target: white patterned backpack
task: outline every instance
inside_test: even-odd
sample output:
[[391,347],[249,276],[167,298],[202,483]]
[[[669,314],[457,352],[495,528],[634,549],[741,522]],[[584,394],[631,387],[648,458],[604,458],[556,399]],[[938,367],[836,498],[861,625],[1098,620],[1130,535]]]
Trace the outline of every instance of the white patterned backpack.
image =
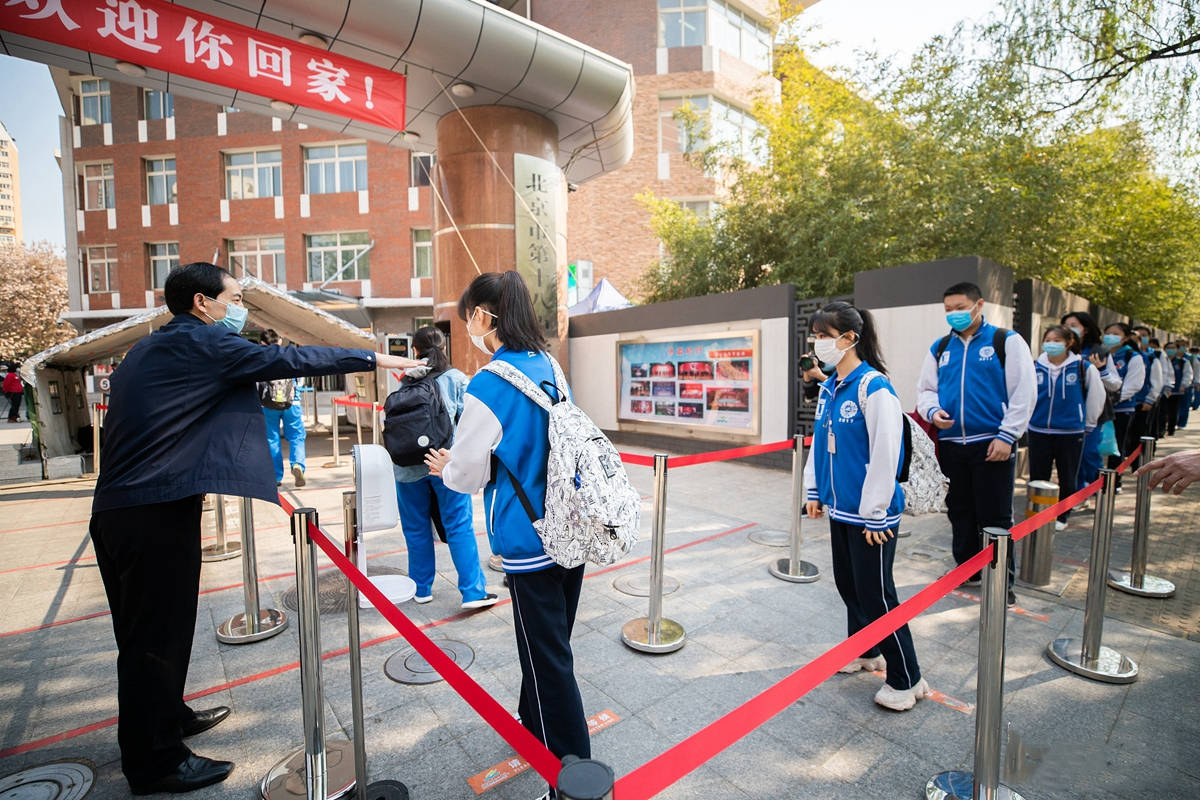
[[495,360],[482,367],[505,380],[549,413],[549,440],[544,517],[538,520],[527,497],[512,471],[508,472],[516,493],[541,540],[546,553],[559,565],[572,568],[588,561],[598,565],[610,565],[625,556],[637,542],[641,500],[629,481],[616,449],[585,412],[572,403],[560,365],[547,354],[555,375],[554,399],[522,372],[506,362]]
[[[908,414],[901,412],[905,423],[903,431],[904,458],[897,477],[905,496],[905,513],[916,516],[941,511],[947,492],[948,480],[940,469],[933,441]],[[865,418],[867,404],[867,390],[870,383],[875,377],[882,377],[881,373],[871,370],[863,374],[858,384],[858,404]]]

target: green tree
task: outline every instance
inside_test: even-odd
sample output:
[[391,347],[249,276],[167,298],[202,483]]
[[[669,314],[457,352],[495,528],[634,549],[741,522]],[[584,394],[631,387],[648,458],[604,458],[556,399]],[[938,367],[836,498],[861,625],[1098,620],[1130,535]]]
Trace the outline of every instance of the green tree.
[[0,327],[0,358],[21,360],[73,337],[76,332],[71,325],[58,322],[59,316],[68,310],[65,263],[48,242],[40,242],[31,246],[10,245],[0,247],[0,308],[4,309],[4,325]]

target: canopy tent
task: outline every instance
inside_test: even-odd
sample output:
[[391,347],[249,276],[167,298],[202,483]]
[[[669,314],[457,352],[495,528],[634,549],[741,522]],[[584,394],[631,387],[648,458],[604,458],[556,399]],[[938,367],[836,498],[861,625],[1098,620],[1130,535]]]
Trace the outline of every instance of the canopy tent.
[[[32,409],[35,413],[43,459],[71,455],[77,451],[74,435],[78,428],[90,424],[90,409],[86,408],[83,370],[92,365],[121,357],[137,342],[171,320],[173,314],[164,306],[93,331],[50,348],[26,360],[21,367],[22,378],[34,389],[35,399]],[[333,315],[252,277],[239,280],[243,290],[243,301],[249,312],[249,323],[260,329],[273,329],[290,342],[300,345],[316,345],[376,349],[376,342],[372,335]],[[370,376],[368,393],[374,395],[374,376]]]
[[634,305],[618,290],[606,278],[602,278],[586,297],[575,304],[568,309],[568,314],[572,317],[582,314],[587,314],[626,308]]

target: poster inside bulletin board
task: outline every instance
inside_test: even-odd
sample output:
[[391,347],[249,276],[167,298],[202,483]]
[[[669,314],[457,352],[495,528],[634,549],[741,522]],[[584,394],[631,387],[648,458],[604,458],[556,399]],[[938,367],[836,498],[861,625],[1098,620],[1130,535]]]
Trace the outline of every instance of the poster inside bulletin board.
[[732,432],[754,434],[758,433],[759,375],[758,331],[724,332],[716,336],[618,342],[619,396],[618,417],[623,420],[705,427]]

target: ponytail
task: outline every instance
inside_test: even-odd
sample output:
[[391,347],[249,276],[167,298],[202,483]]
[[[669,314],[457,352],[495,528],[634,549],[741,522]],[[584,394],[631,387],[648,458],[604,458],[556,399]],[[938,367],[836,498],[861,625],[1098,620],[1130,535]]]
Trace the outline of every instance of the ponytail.
[[887,376],[886,367],[880,351],[873,316],[866,309],[859,309],[844,301],[836,301],[825,306],[812,317],[810,329],[831,335],[853,332],[856,336],[855,351],[857,356],[875,370]]
[[443,372],[451,366],[444,349],[445,343],[445,337],[437,327],[431,326],[424,326],[416,331],[413,336],[412,345],[416,359],[425,358],[432,372]]

